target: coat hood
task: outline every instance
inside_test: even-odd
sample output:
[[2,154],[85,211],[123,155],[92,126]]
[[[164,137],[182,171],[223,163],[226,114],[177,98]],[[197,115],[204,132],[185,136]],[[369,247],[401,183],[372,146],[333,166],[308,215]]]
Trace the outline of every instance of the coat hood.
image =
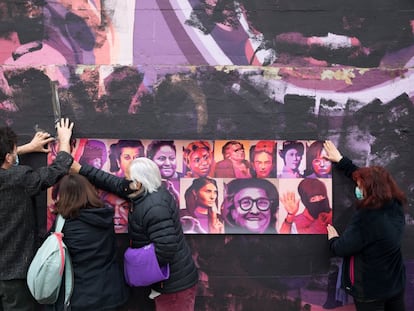
[[93,226],[105,228],[112,226],[113,226],[114,209],[110,206],[106,205],[102,208],[95,208],[81,209],[79,214],[78,219],[79,220],[85,223],[89,224]]

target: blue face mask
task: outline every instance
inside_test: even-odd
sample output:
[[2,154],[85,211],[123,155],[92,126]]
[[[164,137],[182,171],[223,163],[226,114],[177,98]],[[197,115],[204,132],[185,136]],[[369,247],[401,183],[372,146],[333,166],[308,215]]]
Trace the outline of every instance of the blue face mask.
[[358,200],[362,200],[364,198],[362,190],[357,186],[356,188],[355,186],[355,195]]
[[14,163],[12,164],[15,166],[19,165],[19,158],[17,154],[16,153],[16,158]]

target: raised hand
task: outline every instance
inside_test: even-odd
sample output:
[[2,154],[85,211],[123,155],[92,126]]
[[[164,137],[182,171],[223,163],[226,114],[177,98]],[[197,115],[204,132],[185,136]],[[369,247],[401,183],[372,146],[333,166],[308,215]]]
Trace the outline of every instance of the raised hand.
[[75,123],[71,122],[68,118],[62,118],[57,122],[56,126],[57,130],[57,134],[59,142],[60,151],[64,151],[68,153],[71,153],[70,146],[70,140],[72,135],[72,131],[74,124]]
[[342,155],[332,141],[328,140],[324,142],[324,148],[326,152],[325,158],[331,161],[336,163],[340,161],[341,160],[343,156]]
[[285,193],[281,196],[280,201],[283,205],[288,215],[294,215],[298,212],[299,208],[299,205],[300,201],[297,197],[294,192],[293,192],[290,191]]
[[30,142],[17,148],[17,153],[21,155],[22,154],[34,152],[39,152],[46,153],[50,152],[49,143],[53,141],[54,141],[54,139],[49,133],[42,131],[38,132],[36,132],[36,133]]

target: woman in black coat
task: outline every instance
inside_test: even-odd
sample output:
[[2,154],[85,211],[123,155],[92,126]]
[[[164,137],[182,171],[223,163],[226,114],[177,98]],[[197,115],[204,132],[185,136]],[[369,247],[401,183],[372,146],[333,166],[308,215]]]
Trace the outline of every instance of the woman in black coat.
[[[104,205],[93,186],[85,177],[78,174],[71,174],[63,177],[59,184],[59,192],[58,201],[56,205],[58,213],[66,219],[63,229],[63,240],[68,248],[72,262],[74,275],[74,284],[73,293],[70,301],[71,311],[92,310],[100,311],[113,309],[124,304],[128,298],[128,288],[125,283],[122,270],[117,260],[116,241],[113,222],[114,211],[112,207]],[[53,305],[48,305],[46,311],[57,311],[64,310],[64,283],[62,283],[58,301]]]
[[128,219],[128,231],[132,248],[140,248],[151,243],[154,244],[157,259],[161,267],[169,263],[170,275],[168,279],[151,285],[151,293],[150,297],[154,299],[157,311],[194,311],[196,288],[198,280],[198,272],[192,257],[191,251],[185,239],[179,216],[179,209],[172,195],[162,184],[161,175],[157,164],[148,158],[141,157],[133,160],[127,170],[126,175],[128,179],[115,176],[88,165],[81,165],[75,161],[71,168],[84,176],[97,187],[103,190],[111,192],[121,197],[132,200],[132,205]]
[[401,248],[405,224],[405,217],[403,207],[406,203],[406,196],[398,187],[391,175],[382,167],[376,166],[359,168],[353,164],[350,159],[343,157],[332,142],[328,141],[323,145],[327,153],[326,158],[335,163],[337,167],[343,170],[347,176],[352,177],[356,184],[355,195],[358,200],[357,209],[350,223],[340,237],[333,226],[328,225],[328,236],[330,249],[334,255],[344,257],[342,285],[347,292],[354,297],[357,311],[383,310],[388,311],[405,311],[404,294],[406,278]]

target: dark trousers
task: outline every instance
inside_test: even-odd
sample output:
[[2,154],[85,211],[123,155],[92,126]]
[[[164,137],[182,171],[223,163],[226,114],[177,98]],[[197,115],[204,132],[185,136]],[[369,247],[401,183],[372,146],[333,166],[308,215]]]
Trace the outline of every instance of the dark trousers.
[[25,279],[19,279],[17,280],[0,280],[0,311],[36,311],[37,305],[29,290]]
[[196,289],[197,285],[195,285],[188,289],[179,292],[167,294],[162,294],[155,298],[156,311],[194,311],[195,299],[196,293]]
[[364,301],[362,301],[354,300],[356,308],[357,311],[405,311],[404,295],[404,291],[402,291],[402,292],[395,296],[386,300]]

